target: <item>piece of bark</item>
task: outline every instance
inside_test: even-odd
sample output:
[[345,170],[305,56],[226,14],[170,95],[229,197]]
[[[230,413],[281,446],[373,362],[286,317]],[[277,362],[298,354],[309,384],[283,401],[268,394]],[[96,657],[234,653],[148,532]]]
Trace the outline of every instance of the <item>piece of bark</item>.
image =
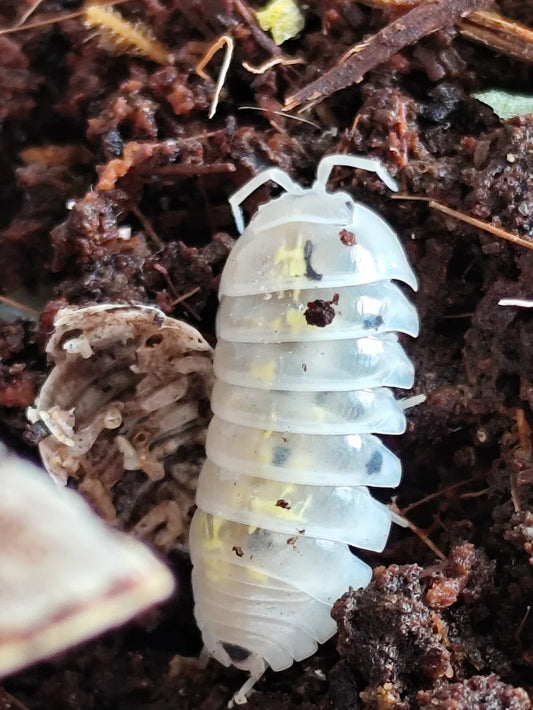
[[487,11],[479,11],[472,14],[459,25],[459,32],[466,38],[484,45],[502,53],[528,63],[533,63],[533,30],[527,26],[504,17],[497,12]]
[[360,82],[366,73],[385,61],[405,47],[438,30],[456,25],[467,15],[491,4],[492,0],[438,0],[430,3],[417,6],[393,21],[381,30],[360,44],[355,46],[346,61],[336,66],[286,99],[285,108],[291,110],[305,102],[312,103],[325,98],[339,90]]

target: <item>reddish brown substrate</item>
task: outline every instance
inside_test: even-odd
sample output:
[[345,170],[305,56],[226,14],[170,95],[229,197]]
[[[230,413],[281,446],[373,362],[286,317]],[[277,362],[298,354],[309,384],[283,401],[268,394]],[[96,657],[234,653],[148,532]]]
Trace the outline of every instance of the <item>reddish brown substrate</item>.
[[[526,117],[503,123],[471,94],[485,88],[531,91],[532,68],[460,39],[452,28],[439,30],[365,75],[362,83],[340,90],[305,116],[312,125],[281,115],[284,99],[332,67],[343,52],[395,19],[395,14],[345,0],[308,1],[305,31],[282,47],[283,55],[303,57],[304,65],[277,65],[260,75],[248,72],[242,61],[258,66],[279,51],[253,23],[244,3],[235,0],[128,0],[118,11],[133,20],[142,19],[173,54],[174,64],[162,67],[140,57],[114,56],[77,19],[0,38],[0,280],[3,294],[40,285],[46,294],[40,323],[0,323],[0,413],[2,437],[32,453],[43,432],[27,428],[24,412],[47,370],[43,351],[55,312],[61,305],[113,301],[157,303],[164,311],[191,322],[213,341],[218,276],[236,233],[226,198],[256,171],[274,163],[307,185],[322,154],[338,151],[381,157],[405,193],[435,200],[533,240],[533,119]],[[530,311],[498,306],[500,297],[533,298],[533,253],[433,211],[423,202],[394,200],[376,176],[344,168],[334,171],[330,187],[343,187],[384,215],[398,231],[421,282],[415,299],[421,318],[421,337],[403,341],[417,368],[416,393],[426,393],[427,402],[409,411],[408,433],[387,441],[405,463],[397,504],[448,558],[435,564],[435,553],[411,531],[395,528],[383,555],[364,555],[378,569],[368,590],[347,593],[334,607],[341,634],[308,660],[280,674],[266,673],[248,709],[486,710],[526,710],[533,694],[533,575],[533,464],[529,429],[533,420],[533,320]],[[177,600],[141,623],[6,680],[0,709],[27,707],[31,710],[221,710],[244,679],[241,673],[210,664],[205,671],[173,657],[198,653],[201,644],[193,622],[186,553],[175,551],[170,558],[181,588]],[[235,37],[235,51],[215,118],[207,119],[215,84],[194,74],[194,67],[209,45],[223,32]],[[77,9],[77,0],[44,0],[34,17]],[[0,6],[0,25],[13,24],[21,3],[5,0]],[[266,185],[244,204],[248,216],[272,194]],[[506,0],[504,10],[528,22],[525,3]],[[216,78],[222,60],[218,54],[207,69]]]

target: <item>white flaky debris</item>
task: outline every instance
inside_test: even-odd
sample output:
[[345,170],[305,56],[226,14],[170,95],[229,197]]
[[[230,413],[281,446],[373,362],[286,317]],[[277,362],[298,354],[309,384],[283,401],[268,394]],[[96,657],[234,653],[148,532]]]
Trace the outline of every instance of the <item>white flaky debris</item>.
[[126,622],[152,605],[165,599],[173,592],[174,582],[171,573],[143,544],[106,526],[76,492],[56,487],[45,473],[29,462],[9,453],[0,445],[0,632],[0,678],[39,660],[44,659]]
[[525,308],[533,308],[533,300],[518,299],[512,298],[503,298],[498,301],[498,305],[503,306],[511,306]]

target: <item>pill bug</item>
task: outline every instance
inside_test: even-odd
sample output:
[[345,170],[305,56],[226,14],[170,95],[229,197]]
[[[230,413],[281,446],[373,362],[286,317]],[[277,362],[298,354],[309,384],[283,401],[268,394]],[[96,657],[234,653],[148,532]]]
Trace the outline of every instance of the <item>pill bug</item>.
[[316,182],[307,190],[296,184],[280,169],[270,168],[251,179],[229,199],[240,233],[244,228],[240,203],[269,179],[286,191],[260,207],[234,248],[221,276],[212,407],[214,415],[207,434],[207,459],[200,475],[190,537],[196,617],[207,651],[221,663],[249,671],[250,677],[233,699],[240,704],[268,666],[278,672],[314,653],[337,630],[329,612],[335,600],[350,587],[365,587],[371,579],[371,569],[350,551],[348,545],[379,552],[386,543],[392,518],[387,507],[372,498],[366,486],[393,487],[400,483],[401,463],[374,434],[401,434],[405,428],[405,414],[388,387],[411,388],[415,370],[398,342],[396,332],[418,335],[418,313],[393,280],[401,281],[416,289],[416,279],[396,234],[380,216],[344,192],[327,193],[326,184],[335,164],[374,171],[391,190],[398,187],[379,161],[355,156],[329,155],[319,163]]
[[54,319],[54,326],[46,350],[52,368],[28,414],[35,431],[44,433],[38,448],[45,468],[58,486],[73,485],[108,522],[154,544],[163,551],[187,543],[189,512],[193,504],[197,478],[202,463],[206,429],[209,418],[209,398],[212,385],[212,349],[196,329],[163,313],[156,307],[145,305],[107,303],[59,309]]

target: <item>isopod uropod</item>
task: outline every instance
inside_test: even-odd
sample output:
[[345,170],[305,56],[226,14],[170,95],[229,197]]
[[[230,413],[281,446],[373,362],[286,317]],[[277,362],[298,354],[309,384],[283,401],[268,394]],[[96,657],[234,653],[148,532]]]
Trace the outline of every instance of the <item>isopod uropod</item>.
[[314,653],[337,630],[330,614],[332,604],[349,588],[367,586],[372,570],[349,550],[349,545],[379,552],[386,543],[391,521],[389,509],[371,497],[366,486],[393,487],[400,483],[401,463],[372,433],[399,434],[405,430],[405,414],[388,387],[411,388],[415,370],[399,343],[395,331],[417,336],[417,311],[392,280],[401,281],[416,289],[417,281],[396,234],[380,216],[344,192],[327,193],[325,185],[335,164],[374,171],[392,191],[398,186],[378,160],[346,155],[329,155],[319,163],[316,182],[307,190],[296,184],[282,170],[271,167],[253,178],[229,199],[239,231],[243,232],[242,201],[270,179],[287,192],[261,206],[234,248],[221,277],[215,360],[216,381],[212,401],[213,417],[207,434],[207,459],[198,481],[197,504],[190,535],[196,617],[208,652],[223,664],[249,671],[251,675],[233,700],[240,704],[268,666],[278,672]]

